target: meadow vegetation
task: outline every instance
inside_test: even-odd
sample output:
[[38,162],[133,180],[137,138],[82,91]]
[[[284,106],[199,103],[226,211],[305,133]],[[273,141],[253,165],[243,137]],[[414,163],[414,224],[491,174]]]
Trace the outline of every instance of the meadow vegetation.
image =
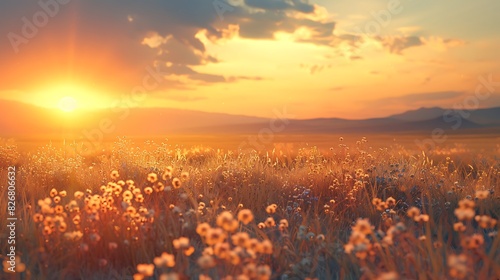
[[[372,148],[369,139],[362,137],[354,144],[346,144],[339,138],[329,150],[310,147],[296,149],[276,148],[268,151],[226,150],[197,146],[187,148],[152,141],[139,145],[130,140],[120,139],[107,149],[87,154],[76,154],[70,144],[66,147],[45,144],[29,151],[21,151],[13,141],[1,141],[0,146],[0,186],[4,186],[8,166],[15,165],[17,169],[18,261],[18,273],[4,276],[16,279],[336,279],[498,279],[500,275],[500,245],[497,220],[500,215],[500,151],[493,151],[489,154],[413,152],[399,146]],[[0,220],[6,221],[6,211],[0,211]],[[2,236],[1,252],[5,252],[7,247]],[[1,195],[0,205],[6,205],[6,195]]]

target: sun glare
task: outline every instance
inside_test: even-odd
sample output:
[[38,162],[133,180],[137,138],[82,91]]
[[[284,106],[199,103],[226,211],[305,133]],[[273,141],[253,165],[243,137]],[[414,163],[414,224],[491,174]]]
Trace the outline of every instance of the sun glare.
[[60,110],[61,110],[65,112],[70,112],[74,111],[77,107],[77,101],[75,98],[68,96],[61,98],[58,105]]

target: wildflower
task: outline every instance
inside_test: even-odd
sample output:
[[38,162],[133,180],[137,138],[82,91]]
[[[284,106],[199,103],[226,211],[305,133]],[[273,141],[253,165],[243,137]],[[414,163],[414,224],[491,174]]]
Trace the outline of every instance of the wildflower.
[[222,227],[222,228],[228,232],[234,232],[238,229],[239,225],[238,221],[233,219],[229,222],[224,224]]
[[172,179],[172,173],[167,171],[163,173],[162,178],[164,181],[168,181]]
[[57,196],[58,193],[56,189],[54,188],[52,188],[49,194],[50,194],[50,197],[53,197]]
[[289,226],[289,224],[287,220],[285,219],[281,219],[279,223],[279,228],[281,231],[285,231]]
[[181,182],[178,178],[174,178],[172,181],[172,184],[175,189],[177,189],[181,187]]
[[365,235],[371,234],[373,230],[373,228],[367,218],[363,219],[359,218],[361,219],[358,219],[355,225],[355,226],[352,227],[353,231],[353,232],[357,232],[361,233]]
[[450,269],[449,273],[451,277],[462,279],[466,277],[467,276],[468,268],[468,260],[466,255],[465,254],[462,254],[458,255],[450,255],[448,258],[448,265]]
[[256,271],[257,277],[258,280],[266,280],[270,279],[271,273],[272,273],[271,268],[267,265],[261,265],[259,266],[258,266]]
[[67,191],[64,190],[59,192],[59,196],[64,197],[68,196],[67,195]]
[[243,209],[238,212],[238,216],[237,217],[239,221],[246,225],[253,221],[254,217],[252,211],[248,209]]
[[485,229],[492,228],[497,224],[497,220],[486,215],[478,215],[474,217],[477,223],[478,221],[479,226]]
[[246,249],[254,252],[258,252],[259,251],[259,247],[260,243],[257,239],[253,238],[251,239],[250,239],[246,242],[245,247]]
[[80,191],[76,191],[74,194],[74,197],[77,199],[81,199],[84,195],[84,193]]
[[231,222],[234,218],[232,214],[228,211],[224,211],[218,216],[216,220],[216,224],[221,227]]
[[324,241],[325,240],[325,236],[322,234],[318,234],[320,235],[317,235],[316,239],[319,241]]
[[117,172],[119,171],[113,170],[110,175],[110,176],[113,180],[117,180],[119,177],[119,173]]
[[400,279],[398,273],[394,272],[384,272],[386,273],[382,273],[375,279],[378,280],[396,280]]
[[189,177],[189,173],[187,172],[183,172],[181,173],[181,177],[183,180],[187,180]]
[[158,267],[174,267],[175,265],[175,256],[171,254],[164,252],[161,256],[157,257],[154,258],[154,264]]
[[479,190],[475,192],[475,197],[481,200],[486,199],[489,195],[490,194],[489,190]]
[[14,264],[15,262],[15,267],[14,271],[8,269],[13,266],[9,265],[9,260],[10,259],[6,258],[2,261],[3,271],[6,273],[14,273],[12,272],[20,273],[25,271],[26,267],[26,265],[25,264],[21,262],[21,260],[19,256],[15,256]]
[[466,230],[466,226],[461,222],[456,222],[458,223],[454,223],[453,227],[454,231],[460,232],[464,232]]
[[134,196],[133,193],[129,190],[125,190],[127,191],[124,191],[122,195],[123,199],[123,200],[128,201],[132,200],[133,196]]
[[196,231],[201,237],[206,236],[207,233],[210,228],[211,228],[209,224],[207,223],[201,223],[200,225],[199,223],[196,229]]
[[55,207],[54,208],[56,214],[60,214],[64,212],[64,207],[60,205],[58,205]]
[[466,208],[460,207],[461,208],[456,208],[454,211],[455,216],[460,220],[470,220],[475,216],[475,212],[474,209],[470,208]]
[[191,255],[194,251],[194,247],[190,246],[189,238],[185,237],[181,237],[178,239],[174,239],[173,242],[174,248],[179,249],[177,250],[182,250],[185,255],[187,256]]
[[144,276],[142,275],[143,274],[137,273],[133,275],[133,280],[144,280]]
[[213,245],[217,243],[222,243],[226,239],[226,235],[222,229],[218,228],[211,228],[207,231],[206,238],[206,243],[209,245]]
[[388,207],[392,207],[395,206],[396,202],[396,201],[393,197],[389,197],[388,199],[387,197],[386,203]]
[[214,245],[214,255],[218,257],[219,258],[224,259],[227,257],[230,250],[230,246],[229,243],[225,243],[218,243]]
[[266,227],[270,228],[276,226],[276,224],[274,218],[270,217],[268,217],[265,221],[264,223]]
[[473,209],[475,206],[475,205],[474,201],[467,199],[462,199],[464,200],[459,201],[459,208],[469,209]]
[[138,264],[137,267],[138,274],[139,273],[145,276],[153,276],[154,272],[154,268],[155,268],[153,264]]
[[277,209],[277,205],[276,204],[272,204],[266,207],[266,212],[270,214],[271,214],[275,213]]
[[461,243],[462,247],[466,248],[467,249],[474,249],[478,248],[482,245],[484,244],[484,239],[483,235],[479,234],[474,234],[471,236],[469,236],[462,239]]
[[178,274],[174,272],[169,272],[171,273],[166,273],[165,275],[165,273],[160,275],[159,280],[178,280],[180,279]]
[[416,207],[410,207],[412,208],[408,209],[407,213],[408,217],[409,217],[413,219],[418,216],[420,215],[420,210]]
[[154,183],[156,182],[158,178],[157,179],[157,174],[155,173],[149,173],[147,177],[147,179],[150,183]]
[[238,253],[239,252],[231,251],[230,251],[227,256],[226,259],[233,265],[238,265],[241,261],[241,259]]
[[249,263],[243,267],[243,274],[252,279],[256,278],[257,276],[257,267],[255,263]]
[[250,238],[249,234],[245,232],[240,232],[231,236],[232,243],[236,246],[240,246],[243,247]]
[[157,192],[159,192],[163,191],[165,187],[163,183],[161,182],[157,182],[154,186],[154,190]]
[[44,218],[42,214],[37,213],[35,214],[34,214],[33,218],[35,223],[38,223],[43,222]]
[[425,214],[420,214],[422,215],[419,215],[414,218],[415,222],[428,222],[429,220],[429,215]]
[[148,187],[144,188],[144,193],[148,195],[149,195],[153,193],[153,189],[151,187]]

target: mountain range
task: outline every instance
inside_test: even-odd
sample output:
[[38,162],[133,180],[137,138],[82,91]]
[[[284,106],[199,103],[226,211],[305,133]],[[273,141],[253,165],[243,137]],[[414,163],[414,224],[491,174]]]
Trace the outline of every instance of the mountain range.
[[0,100],[0,137],[72,134],[93,133],[100,129],[106,134],[115,135],[153,135],[186,134],[254,134],[265,130],[274,132],[302,134],[313,133],[319,134],[338,133],[381,133],[430,132],[437,127],[447,131],[464,131],[496,133],[500,133],[500,107],[461,111],[436,107],[428,108],[422,108],[382,118],[375,118],[360,120],[352,120],[337,118],[324,118],[300,120],[296,119],[284,120],[206,112],[164,108],[123,108],[77,111],[70,113],[65,113],[57,109],[49,109],[14,101]]

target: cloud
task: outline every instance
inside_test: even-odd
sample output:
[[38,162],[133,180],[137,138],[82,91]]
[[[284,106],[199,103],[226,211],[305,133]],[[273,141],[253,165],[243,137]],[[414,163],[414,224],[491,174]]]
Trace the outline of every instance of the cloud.
[[437,92],[432,92],[416,93],[408,94],[400,96],[383,98],[375,100],[370,103],[370,106],[377,105],[375,106],[408,105],[416,106],[427,105],[425,106],[432,105],[439,102],[452,100],[463,95],[465,92],[455,91],[441,91]]
[[286,1],[280,0],[245,0],[244,2],[247,6],[271,11],[294,10],[299,11],[303,13],[310,13],[314,11],[314,7],[309,1],[299,0]]
[[397,54],[401,54],[403,50],[409,48],[423,45],[423,42],[420,37],[414,36],[387,36],[383,37],[376,37],[377,40],[391,53]]
[[[219,59],[208,53],[204,44],[199,38],[200,31],[213,42],[226,39],[238,29],[240,38],[274,39],[274,34],[279,31],[292,33],[301,28],[307,28],[311,34],[308,38],[296,40],[306,43],[330,44],[335,23],[300,15],[313,16],[317,13],[324,13],[324,8],[304,0],[246,0],[241,2],[230,11],[226,11],[222,21],[212,1],[201,0],[170,1],[150,0],[141,1],[129,0],[112,0],[104,1],[91,0],[87,1],[72,1],[65,5],[59,5],[58,13],[47,22],[27,44],[19,45],[19,55],[14,55],[11,44],[6,40],[0,41],[0,59],[4,67],[10,69],[9,73],[0,77],[0,90],[19,87],[19,77],[26,76],[34,77],[33,84],[43,83],[58,76],[77,76],[90,84],[112,84],[123,92],[141,83],[147,65],[159,64],[167,75],[161,89],[186,88],[185,84],[193,81],[205,84],[244,80],[244,77],[231,78],[197,71],[192,67],[214,63],[220,63]],[[12,32],[22,35],[22,17],[32,18],[35,13],[43,11],[36,1],[25,2],[10,0],[0,2],[0,16],[2,20],[0,35]],[[50,65],[36,62],[46,59],[48,55],[52,55]]]
[[390,53],[397,54],[402,54],[403,51],[409,48],[421,46],[425,46],[438,51],[445,51],[451,48],[463,45],[466,43],[461,40],[448,38],[448,39],[443,38],[435,36],[427,37],[396,35],[398,36],[378,36],[374,38],[381,43]]

